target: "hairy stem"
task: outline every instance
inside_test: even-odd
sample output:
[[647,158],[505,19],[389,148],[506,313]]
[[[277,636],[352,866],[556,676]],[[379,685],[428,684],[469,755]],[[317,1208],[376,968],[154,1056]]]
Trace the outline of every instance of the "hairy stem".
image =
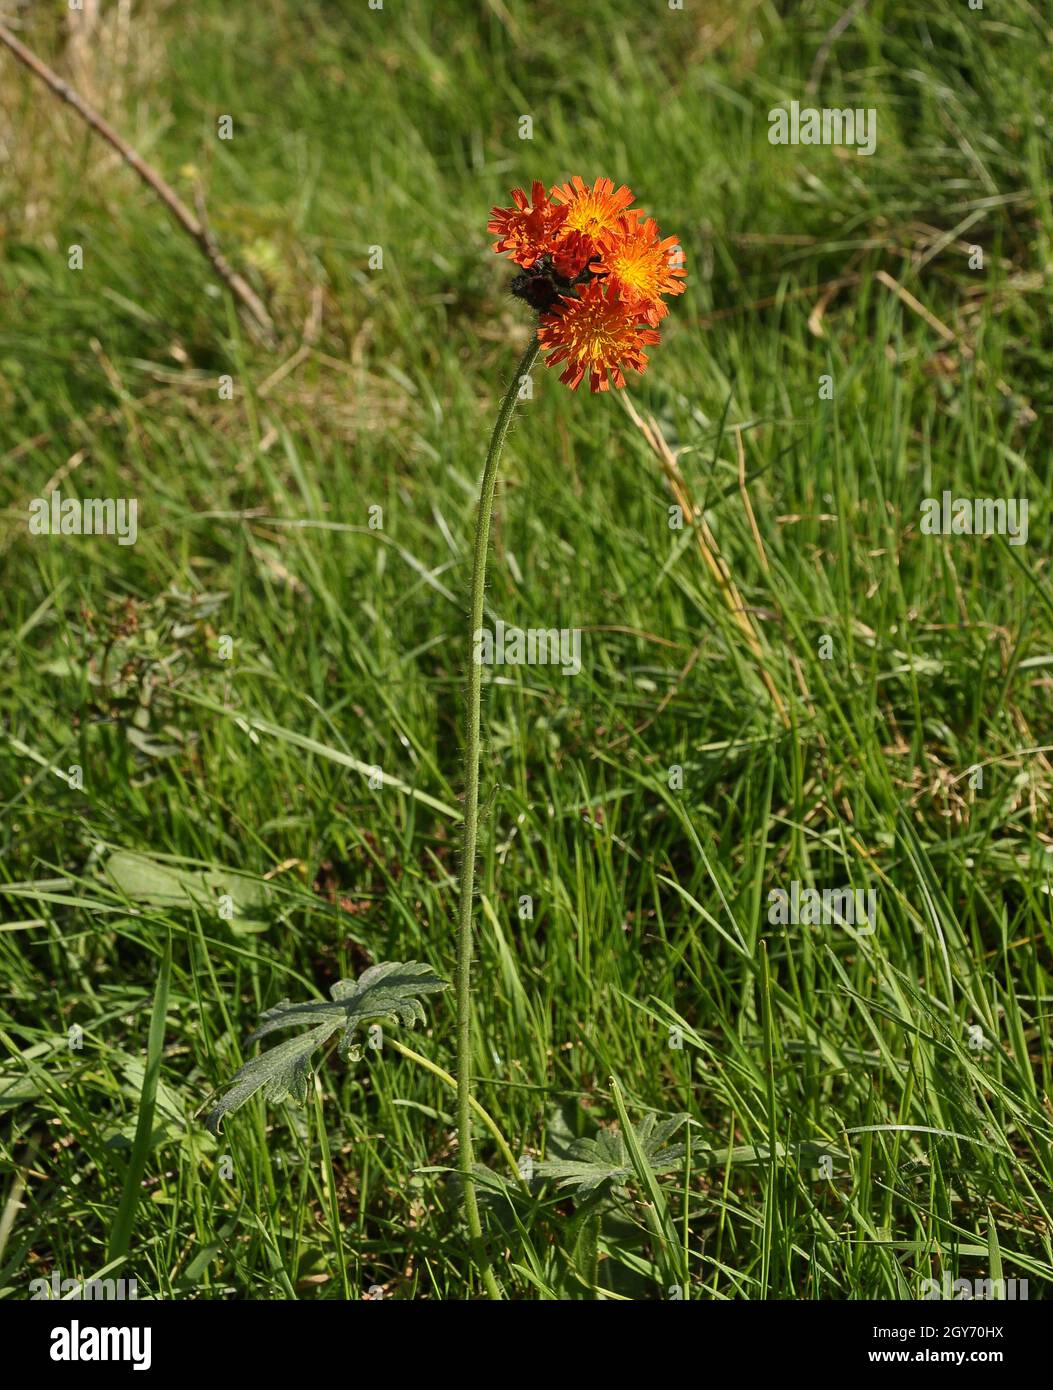
[[[508,1166],[512,1177],[525,1191],[529,1189],[505,1137],[492,1117],[473,1096],[470,1102],[471,1108],[489,1130]],[[395,1039],[390,1037],[385,1039],[385,1045],[391,1047],[401,1055],[421,1066],[437,1077],[453,1090],[458,1089],[455,1077],[429,1059],[409,1048]]]
[[540,350],[536,335],[523,355],[505,395],[493,430],[481,480],[471,585],[471,603],[468,637],[468,686],[465,731],[465,788],[458,924],[456,995],[457,1025],[457,1107],[460,1167],[469,1232],[488,1295],[493,1299],[501,1296],[483,1240],[473,1173],[470,979],[473,944],[472,934],[479,800],[481,668],[475,659],[475,635],[482,626],[489,538],[497,474],[502,449],[517,401],[522,379],[529,374]]

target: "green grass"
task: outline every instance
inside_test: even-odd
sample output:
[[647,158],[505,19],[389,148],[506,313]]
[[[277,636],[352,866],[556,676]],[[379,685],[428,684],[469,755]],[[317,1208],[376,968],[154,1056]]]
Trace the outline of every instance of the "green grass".
[[[0,690],[0,1294],[23,1298],[34,1276],[91,1277],[125,1247],[142,1298],[478,1297],[458,1196],[452,1090],[393,1042],[453,1070],[452,992],[428,1002],[428,1030],[398,1031],[354,1067],[326,1061],[305,1109],[251,1103],[213,1140],[202,1119],[263,1008],[317,995],[376,961],[422,959],[452,978],[467,584],[477,478],[499,396],[530,329],[485,231],[488,208],[531,177],[614,176],[683,241],[690,278],[631,400],[660,423],[760,634],[760,664],[701,556],[693,531],[669,529],[670,491],[653,453],[616,398],[571,394],[543,369],[508,441],[499,492],[488,608],[509,624],[582,628],[582,673],[506,666],[483,693],[488,733],[474,1003],[478,1097],[515,1153],[540,1162],[601,1129],[686,1113],[686,1157],[656,1178],[631,1134],[625,1195],[598,1205],[541,1179],[517,1189],[490,1130],[478,1125],[487,1225],[506,1295],[522,1299],[621,1297],[880,1299],[915,1296],[923,1279],[1002,1272],[1048,1297],[1052,1280],[1053,584],[1049,573],[1053,59],[1040,4],[872,1],[830,50],[815,103],[878,110],[877,153],[770,146],[767,110],[798,98],[842,5],[491,0],[479,5],[157,5],[125,27],[111,5],[77,69],[55,16],[30,12],[21,37],[84,89],[190,202],[197,182],[224,247],[266,293],[284,335],[274,354],[252,343],[197,251],[128,170],[0,50],[0,538],[5,592]],[[102,867],[117,848],[251,881],[236,918],[119,891]],[[26,508],[58,474],[64,494],[139,498],[139,543],[29,537]],[[921,535],[920,501],[942,494],[1030,499],[1030,543]],[[876,934],[767,922],[768,891],[792,882],[878,890]],[[152,1117],[141,1110],[156,1009],[165,1023]],[[272,376],[296,351],[316,293],[323,310],[319,337],[282,378]],[[755,537],[740,486],[735,430],[741,429]],[[813,332],[822,286],[844,277]],[[398,780],[371,791],[363,764]],[[778,719],[761,666],[791,721]]]

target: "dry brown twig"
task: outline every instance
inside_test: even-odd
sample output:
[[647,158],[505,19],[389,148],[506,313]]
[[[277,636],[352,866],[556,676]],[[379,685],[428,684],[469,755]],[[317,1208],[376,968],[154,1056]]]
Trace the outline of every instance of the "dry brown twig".
[[269,347],[276,343],[275,327],[267,309],[248,283],[229,263],[220,250],[211,231],[203,220],[195,216],[161,175],[151,166],[71,87],[16,37],[6,25],[0,22],[0,42],[55,95],[72,107],[85,123],[117,151],[125,161],[164,204],[177,222],[194,240],[211,264],[215,273],[248,312],[252,325]]

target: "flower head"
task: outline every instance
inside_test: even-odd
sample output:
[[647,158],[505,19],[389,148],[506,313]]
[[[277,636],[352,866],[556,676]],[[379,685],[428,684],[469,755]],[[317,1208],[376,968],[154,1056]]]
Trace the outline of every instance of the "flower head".
[[620,218],[633,201],[633,192],[624,185],[615,191],[613,181],[608,178],[598,178],[590,189],[579,176],[574,176],[570,182],[552,188],[551,197],[555,203],[563,205],[567,216],[562,226],[560,240],[554,254],[556,268],[569,278],[574,278],[588,266],[591,258],[598,253],[602,236],[617,232]]
[[554,205],[546,194],[543,183],[536,179],[532,185],[531,202],[521,188],[512,189],[513,208],[494,207],[487,227],[488,231],[498,234],[499,240],[494,243],[493,250],[498,253],[505,252],[519,265],[529,268],[542,256],[551,251],[558,233],[567,216],[568,210]]
[[683,280],[687,273],[683,266],[683,255],[676,237],[661,239],[657,224],[651,217],[641,222],[638,212],[623,218],[618,230],[603,239],[600,260],[590,267],[596,275],[603,275],[625,301],[639,308],[643,318],[654,327],[669,311],[661,296],[665,294],[677,295],[684,292]]
[[588,371],[592,392],[609,390],[611,379],[618,388],[625,386],[623,366],[642,373],[648,362],[643,346],[658,343],[660,334],[637,323],[638,315],[627,312],[627,307],[611,286],[593,279],[581,288],[578,296],[564,299],[559,309],[542,315],[539,321],[538,336],[550,367],[564,361],[568,364],[559,379],[575,390]]
[[575,390],[588,372],[593,392],[625,386],[624,367],[643,372],[648,360],[643,348],[660,340],[655,328],[668,311],[664,296],[684,293],[683,255],[675,237],[662,238],[655,220],[630,207],[634,197],[630,189],[601,176],[590,186],[578,175],[546,192],[541,181],[533,181],[530,201],[521,189],[512,190],[513,208],[494,208],[487,228],[500,236],[492,249],[505,254],[522,268],[512,284],[512,292],[539,312],[538,335],[549,364],[567,363],[560,379]]

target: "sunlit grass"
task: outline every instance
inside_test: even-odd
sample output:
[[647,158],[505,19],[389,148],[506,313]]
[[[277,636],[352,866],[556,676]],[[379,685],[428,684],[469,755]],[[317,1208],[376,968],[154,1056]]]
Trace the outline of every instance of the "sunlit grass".
[[[760,7],[540,3],[368,10],[269,3],[160,8],[118,90],[100,70],[94,99],[190,199],[198,185],[223,243],[267,290],[286,339],[275,355],[257,348],[212,285],[206,264],[139,183],[4,58],[0,107],[0,471],[5,640],[0,658],[0,843],[6,884],[0,940],[0,1199],[26,1184],[0,1255],[0,1292],[19,1298],[37,1272],[87,1277],[104,1267],[136,1138],[152,1003],[171,936],[164,1051],[129,1263],[144,1297],[462,1298],[480,1293],[459,1218],[453,1094],[440,1077],[392,1048],[318,1068],[322,1106],[244,1109],[214,1141],[202,1119],[261,1011],[387,959],[425,961],[452,978],[464,611],[480,444],[529,327],[483,230],[490,207],[531,176],[612,173],[682,237],[691,279],[633,404],[668,440],[758,633],[759,659],[711,573],[645,438],[614,398],[572,398],[542,369],[507,441],[488,610],[511,624],[582,629],[583,672],[506,666],[486,690],[488,815],[474,993],[478,1098],[518,1156],[550,1159],[619,1118],[690,1116],[683,1164],[658,1179],[664,1213],[638,1172],[590,1239],[578,1197],[538,1180],[519,1190],[482,1122],[476,1156],[496,1175],[483,1210],[512,1297],[661,1297],[682,1277],[692,1297],[910,1297],[923,1278],[987,1273],[993,1226],[1005,1273],[1047,1293],[1051,1273],[1050,835],[1053,596],[1049,574],[1050,133],[1022,115],[1048,103],[1050,47],[1036,8],[872,3],[829,53],[820,98],[879,110],[875,156],[767,144],[768,108],[803,94],[818,48],[844,6]],[[202,908],[124,899],[102,870],[115,847],[266,881],[263,906],[229,921]],[[25,509],[54,480],[82,496],[139,498],[139,543],[29,537]],[[957,495],[1030,499],[1029,545],[920,534],[920,502],[947,488]],[[768,892],[792,882],[877,889],[878,931],[768,924]],[[447,1073],[453,1067],[454,1017],[447,995],[429,1003],[427,1029],[398,1037]],[[23,36],[63,67],[58,35],[32,21]]]

